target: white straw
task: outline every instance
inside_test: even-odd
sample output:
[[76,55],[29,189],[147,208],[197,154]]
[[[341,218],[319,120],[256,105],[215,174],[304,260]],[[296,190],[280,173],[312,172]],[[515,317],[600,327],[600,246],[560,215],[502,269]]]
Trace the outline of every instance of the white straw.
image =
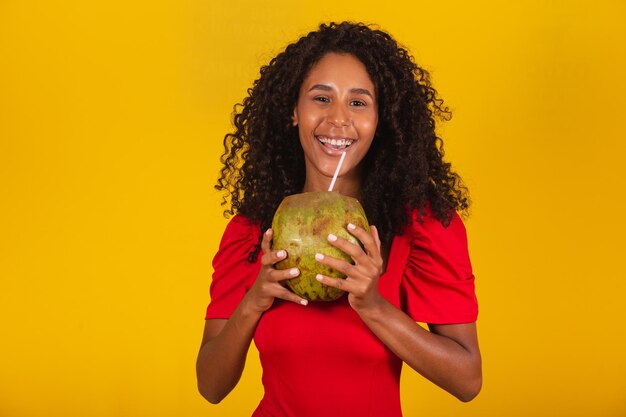
[[328,190],[329,192],[333,190],[335,182],[343,162],[345,158],[346,153],[347,152],[343,151],[340,158],[339,162],[333,176],[330,186]]

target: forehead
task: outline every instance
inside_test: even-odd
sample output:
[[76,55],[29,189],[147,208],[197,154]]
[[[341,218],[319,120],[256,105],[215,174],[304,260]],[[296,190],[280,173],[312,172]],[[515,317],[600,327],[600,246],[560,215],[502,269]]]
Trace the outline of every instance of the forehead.
[[337,87],[356,88],[366,88],[373,92],[374,85],[363,63],[352,54],[344,53],[328,53],[321,58],[310,70],[304,80],[302,88],[315,84],[323,84],[332,85]]

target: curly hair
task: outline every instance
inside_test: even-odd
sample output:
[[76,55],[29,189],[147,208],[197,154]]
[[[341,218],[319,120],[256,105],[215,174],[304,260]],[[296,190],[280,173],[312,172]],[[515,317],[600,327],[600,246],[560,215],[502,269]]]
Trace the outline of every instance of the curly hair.
[[[284,197],[302,192],[305,179],[304,153],[291,118],[298,99],[300,87],[309,71],[324,55],[331,52],[352,54],[363,63],[376,89],[378,100],[379,121],[372,145],[363,162],[363,183],[359,199],[371,224],[377,225],[383,244],[389,244],[395,234],[402,234],[402,227],[410,222],[407,208],[418,209],[420,222],[428,205],[432,213],[444,226],[449,223],[455,210],[466,214],[469,206],[468,192],[459,175],[452,171],[451,164],[444,161],[443,141],[435,133],[436,119],[448,121],[452,114],[431,84],[429,73],[415,63],[414,58],[387,33],[361,23],[343,22],[324,24],[288,46],[260,70],[260,76],[253,84],[243,102],[235,105],[233,118],[234,132],[226,134],[224,140],[225,151],[221,158],[223,165],[215,189],[226,192],[221,205],[229,206],[224,212],[225,217],[239,213],[258,223],[263,231],[270,226],[275,211]],[[254,262],[260,250],[260,240],[248,260]]]

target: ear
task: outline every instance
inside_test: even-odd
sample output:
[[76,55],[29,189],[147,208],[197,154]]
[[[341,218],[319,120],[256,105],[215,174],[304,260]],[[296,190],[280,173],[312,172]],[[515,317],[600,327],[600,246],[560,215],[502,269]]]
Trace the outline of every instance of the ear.
[[294,108],[292,115],[292,124],[293,126],[297,126],[298,124],[298,119],[297,108]]

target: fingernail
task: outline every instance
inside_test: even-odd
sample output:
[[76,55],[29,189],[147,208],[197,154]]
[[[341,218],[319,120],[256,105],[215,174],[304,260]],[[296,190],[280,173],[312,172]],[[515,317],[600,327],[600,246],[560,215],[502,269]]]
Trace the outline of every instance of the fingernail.
[[319,261],[319,260],[323,260],[324,259],[324,255],[319,253],[318,252],[315,256],[315,259]]
[[328,236],[328,240],[332,242],[336,241],[337,240],[337,236],[333,234],[329,234]]
[[272,231],[271,228],[269,229],[267,229],[265,233],[266,235],[270,235]]
[[318,281],[322,281],[323,280],[323,276],[321,274],[317,274],[316,277],[316,278]]
[[301,299],[300,302],[300,304],[305,306],[308,305],[308,300],[304,299]]
[[357,227],[353,224],[351,223],[350,222],[347,226],[349,230],[355,230],[356,228]]
[[277,256],[281,258],[285,256],[286,254],[284,250],[280,250],[277,252]]
[[296,276],[300,273],[299,272],[298,268],[292,268],[290,271],[290,275],[295,276]]

